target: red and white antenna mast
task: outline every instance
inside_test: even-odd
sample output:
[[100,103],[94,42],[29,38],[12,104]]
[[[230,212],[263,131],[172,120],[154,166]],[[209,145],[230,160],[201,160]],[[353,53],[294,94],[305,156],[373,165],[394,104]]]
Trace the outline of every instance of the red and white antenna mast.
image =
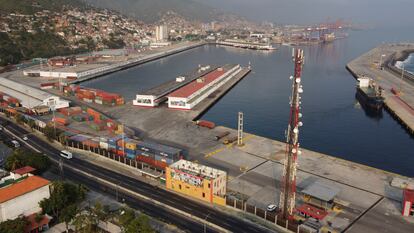
[[279,203],[279,205],[283,219],[290,219],[293,215],[293,211],[295,206],[296,184],[297,157],[300,153],[298,140],[299,136],[299,128],[303,125],[300,119],[303,115],[300,112],[300,94],[304,92],[301,83],[301,75],[304,62],[304,57],[303,50],[299,49],[294,49],[292,54],[295,65],[294,72],[294,76],[289,79],[293,79],[292,94],[290,101],[290,118],[286,136],[287,138],[285,160],[282,180],[281,185],[281,193]]

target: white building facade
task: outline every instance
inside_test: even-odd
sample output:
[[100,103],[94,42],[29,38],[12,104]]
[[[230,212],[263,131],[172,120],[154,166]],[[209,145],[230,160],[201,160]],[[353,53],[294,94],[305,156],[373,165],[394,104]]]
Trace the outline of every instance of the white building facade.
[[42,210],[39,205],[39,202],[44,199],[50,197],[50,189],[49,191],[50,182],[40,177],[34,176],[30,176],[25,179],[16,183],[0,189],[0,222],[8,220],[12,220],[22,215],[27,216],[36,213],[40,212]]

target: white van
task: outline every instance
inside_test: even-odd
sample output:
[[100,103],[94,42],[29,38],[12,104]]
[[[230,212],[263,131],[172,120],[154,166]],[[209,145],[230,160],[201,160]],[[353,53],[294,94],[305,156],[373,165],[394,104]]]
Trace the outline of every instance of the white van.
[[11,141],[11,142],[14,146],[16,148],[20,147],[20,145],[18,141],[14,140]]
[[71,159],[73,156],[71,152],[64,150],[63,149],[60,153],[60,157],[61,156],[67,159]]

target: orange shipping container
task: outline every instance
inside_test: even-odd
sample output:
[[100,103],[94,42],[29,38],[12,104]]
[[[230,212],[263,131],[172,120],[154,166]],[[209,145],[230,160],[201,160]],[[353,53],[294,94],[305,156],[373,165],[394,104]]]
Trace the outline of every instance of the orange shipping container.
[[52,122],[55,122],[62,125],[66,125],[65,126],[69,124],[68,120],[64,118],[56,117],[55,116],[52,120]]

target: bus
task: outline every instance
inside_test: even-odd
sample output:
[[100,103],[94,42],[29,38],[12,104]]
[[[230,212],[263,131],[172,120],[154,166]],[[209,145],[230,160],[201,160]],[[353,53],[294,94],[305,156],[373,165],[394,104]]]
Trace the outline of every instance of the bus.
[[63,149],[60,153],[60,157],[61,156],[67,159],[71,159],[73,156],[71,152],[64,150]]

